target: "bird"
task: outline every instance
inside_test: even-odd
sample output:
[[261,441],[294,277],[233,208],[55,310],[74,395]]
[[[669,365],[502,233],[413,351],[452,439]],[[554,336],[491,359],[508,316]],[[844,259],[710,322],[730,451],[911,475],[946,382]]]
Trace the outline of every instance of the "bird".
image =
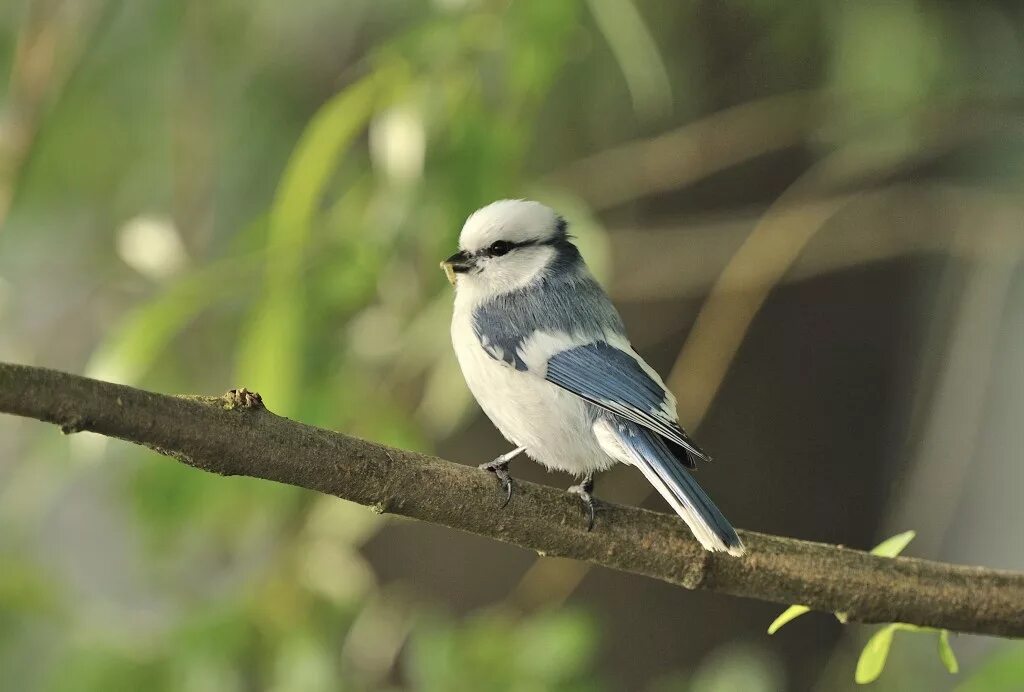
[[566,220],[546,205],[531,200],[504,199],[482,207],[468,217],[459,236],[458,251],[440,263],[455,293],[451,325],[452,344],[466,383],[481,409],[514,448],[479,467],[499,479],[506,507],[512,496],[513,483],[508,464],[522,453],[548,469],[566,471],[580,481],[567,490],[579,496],[587,513],[587,531],[593,530],[595,518],[593,491],[595,474],[620,463],[636,467],[682,519],[705,550],[742,556],[746,549],[732,526],[690,474],[698,460],[710,460],[678,423],[675,398],[655,371],[633,350],[617,310],[589,270],[569,231]]

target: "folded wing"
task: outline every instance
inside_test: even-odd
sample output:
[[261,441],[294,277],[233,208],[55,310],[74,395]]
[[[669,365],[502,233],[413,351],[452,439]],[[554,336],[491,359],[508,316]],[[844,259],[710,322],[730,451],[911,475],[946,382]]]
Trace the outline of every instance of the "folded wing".
[[545,377],[548,381],[588,401],[604,410],[622,417],[655,433],[700,459],[709,460],[709,456],[701,450],[679,425],[675,417],[674,403],[665,388],[631,350],[627,351],[603,341],[594,342],[569,348],[554,354],[548,359]]

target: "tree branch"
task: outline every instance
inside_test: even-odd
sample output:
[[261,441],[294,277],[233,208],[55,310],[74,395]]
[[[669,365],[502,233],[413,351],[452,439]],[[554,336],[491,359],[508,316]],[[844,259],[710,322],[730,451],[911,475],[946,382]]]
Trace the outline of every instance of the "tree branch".
[[66,433],[87,430],[140,444],[192,466],[223,475],[244,475],[290,484],[371,506],[373,510],[411,517],[492,538],[546,555],[568,557],[659,579],[691,589],[703,589],[787,604],[802,603],[818,611],[847,613],[851,620],[870,622],[902,622],[966,632],[1016,637],[1024,636],[1024,574],[905,558],[881,558],[861,551],[744,531],[740,533],[749,551],[744,559],[704,552],[677,517],[641,509],[604,505],[595,531],[587,534],[577,499],[553,488],[520,481],[511,505],[499,512],[499,491],[492,477],[475,469],[422,454],[392,448],[281,418],[261,407],[247,408],[220,397],[187,397],[163,395],[41,368],[0,363],[0,411],[57,424]]

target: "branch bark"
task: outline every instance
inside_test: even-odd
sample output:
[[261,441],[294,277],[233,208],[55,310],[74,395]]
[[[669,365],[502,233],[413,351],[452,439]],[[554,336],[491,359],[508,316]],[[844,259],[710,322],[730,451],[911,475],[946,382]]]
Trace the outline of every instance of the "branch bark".
[[479,470],[419,453],[392,448],[282,418],[259,406],[249,409],[222,397],[164,395],[41,368],[0,363],[0,412],[56,423],[66,433],[87,430],[140,444],[196,468],[223,475],[245,475],[293,485],[367,505],[375,511],[410,517],[481,535],[547,555],[568,557],[659,579],[691,589],[703,589],[786,604],[799,603],[824,612],[845,612],[851,620],[866,622],[902,622],[959,631],[1013,637],[1024,637],[1024,574],[906,558],[881,558],[858,550],[745,531],[740,532],[749,552],[743,559],[705,552],[676,517],[641,509],[604,504],[595,531],[586,533],[577,499],[553,488],[520,481],[511,505],[499,512],[499,492],[493,478]]

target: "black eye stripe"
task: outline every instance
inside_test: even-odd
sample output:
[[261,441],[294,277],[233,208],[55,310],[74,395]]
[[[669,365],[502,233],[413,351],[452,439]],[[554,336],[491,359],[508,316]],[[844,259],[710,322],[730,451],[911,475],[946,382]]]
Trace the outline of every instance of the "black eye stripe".
[[521,241],[517,242],[500,240],[493,243],[489,246],[477,252],[478,255],[486,257],[495,257],[502,256],[516,249],[525,247],[549,244],[543,241],[536,239]]

